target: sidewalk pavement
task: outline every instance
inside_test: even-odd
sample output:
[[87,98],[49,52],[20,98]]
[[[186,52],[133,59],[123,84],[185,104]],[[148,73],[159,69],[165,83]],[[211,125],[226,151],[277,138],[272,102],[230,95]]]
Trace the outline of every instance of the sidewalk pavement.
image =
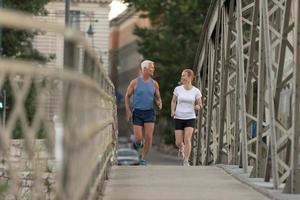
[[268,198],[246,185],[235,179],[220,168],[213,166],[175,166],[154,165],[150,166],[113,166],[109,176],[109,178],[105,185],[102,199],[105,200],[268,200]]
[[276,200],[300,200],[300,194],[290,194],[282,193],[284,185],[280,185],[279,189],[277,190],[273,189],[272,183],[270,182],[264,182],[263,178],[249,178],[250,176],[251,168],[249,168],[249,172],[248,173],[244,173],[242,168],[238,168],[240,167],[236,165],[221,165],[223,164],[217,165],[217,166],[223,169],[229,174],[238,180],[247,185],[271,199]]

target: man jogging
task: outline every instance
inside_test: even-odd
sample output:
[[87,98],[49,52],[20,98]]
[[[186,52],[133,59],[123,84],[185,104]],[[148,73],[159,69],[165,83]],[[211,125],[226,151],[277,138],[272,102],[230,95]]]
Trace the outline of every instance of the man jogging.
[[[155,70],[154,61],[146,60],[141,63],[141,72],[140,76],[131,81],[127,89],[125,99],[126,117],[128,121],[132,118],[133,130],[135,136],[135,140],[134,147],[139,151],[143,147],[141,154],[140,165],[146,165],[146,157],[151,148],[155,122],[155,114],[153,106],[154,99],[159,110],[163,109],[162,108],[162,103],[159,90],[159,85],[156,81],[152,79]],[[145,145],[142,144],[143,139],[143,135],[145,135]],[[132,109],[131,106],[131,101],[130,103],[131,96],[133,96],[132,103]]]

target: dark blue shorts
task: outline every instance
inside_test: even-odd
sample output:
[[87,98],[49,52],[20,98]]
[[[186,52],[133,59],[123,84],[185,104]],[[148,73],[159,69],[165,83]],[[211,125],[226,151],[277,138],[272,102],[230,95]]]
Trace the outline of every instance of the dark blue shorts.
[[153,109],[149,110],[142,110],[134,109],[132,116],[132,121],[133,125],[137,125],[142,126],[145,124],[143,123],[154,123],[156,118],[155,117],[155,113]]

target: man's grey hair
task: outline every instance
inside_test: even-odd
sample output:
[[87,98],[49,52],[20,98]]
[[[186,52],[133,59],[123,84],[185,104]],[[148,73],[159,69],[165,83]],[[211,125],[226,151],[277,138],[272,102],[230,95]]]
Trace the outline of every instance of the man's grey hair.
[[148,68],[149,64],[154,64],[154,62],[150,60],[144,60],[141,64],[141,69],[143,72],[145,68]]

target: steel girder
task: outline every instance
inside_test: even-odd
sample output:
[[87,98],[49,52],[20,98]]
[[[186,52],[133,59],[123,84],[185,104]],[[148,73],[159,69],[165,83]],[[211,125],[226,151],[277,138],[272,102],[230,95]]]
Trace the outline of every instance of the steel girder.
[[298,0],[269,0],[265,1],[255,0],[220,0],[213,3],[209,11],[200,40],[200,49],[197,66],[197,84],[202,89],[205,107],[198,115],[196,131],[194,142],[193,164],[207,165],[213,163],[238,164],[247,172],[248,166],[252,166],[251,177],[262,177],[267,181],[271,180],[275,188],[285,183],[285,191],[293,193],[300,193],[300,170],[299,112],[299,73],[296,68],[299,64],[299,33],[298,26],[299,21]]

